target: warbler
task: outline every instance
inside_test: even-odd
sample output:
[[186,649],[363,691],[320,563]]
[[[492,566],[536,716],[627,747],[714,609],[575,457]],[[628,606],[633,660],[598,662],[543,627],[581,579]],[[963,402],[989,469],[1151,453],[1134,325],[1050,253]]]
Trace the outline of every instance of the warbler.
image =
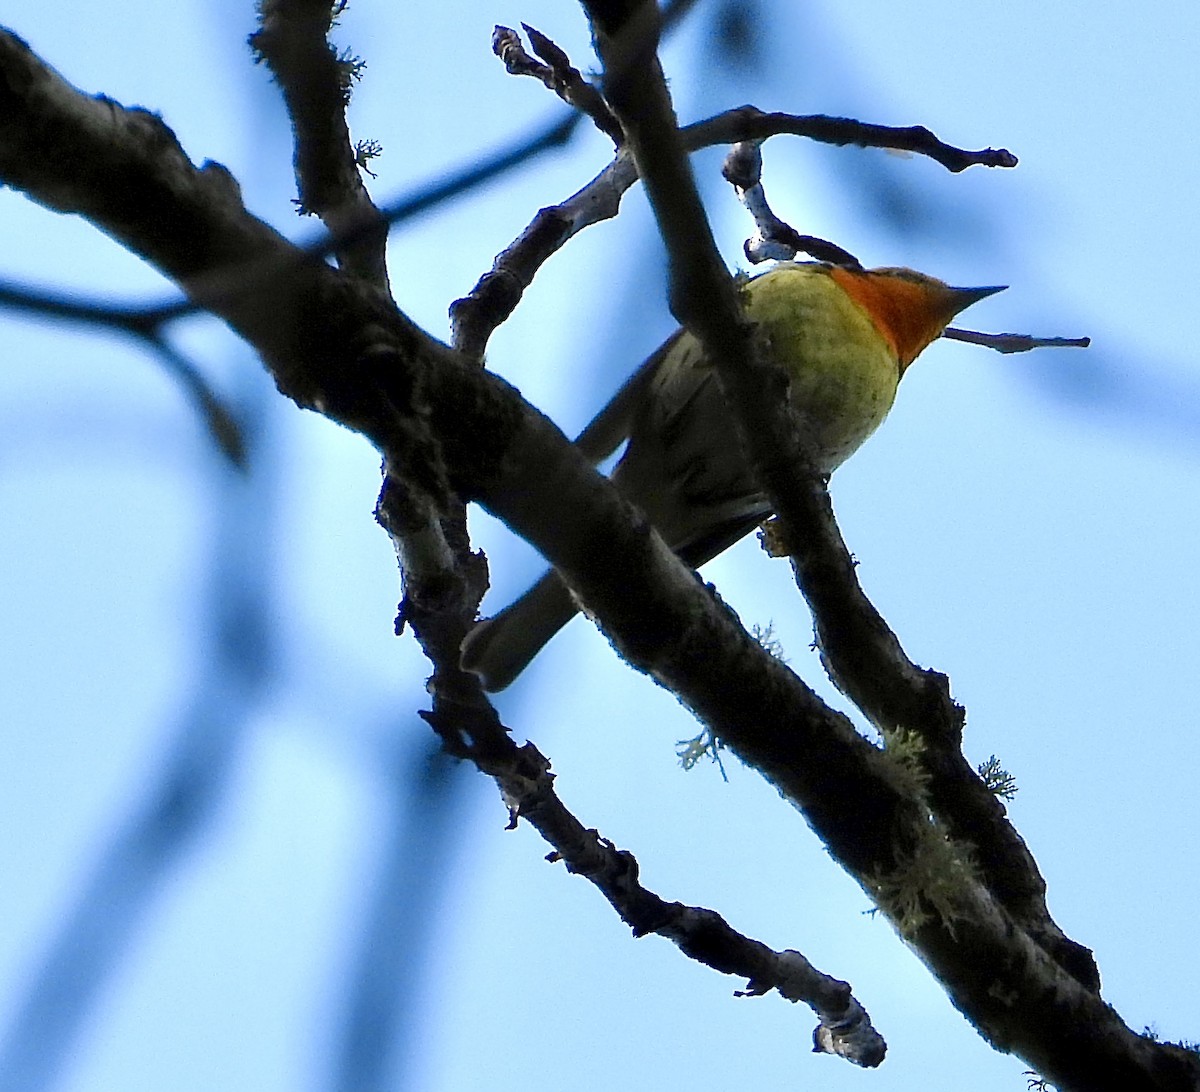
[[[863,269],[812,262],[783,262],[740,285],[745,316],[759,328],[766,353],[789,377],[789,396],[805,437],[806,453],[819,472],[828,475],[855,451],[886,418],[905,370],[961,310],[1003,288],[954,288],[935,278],[904,268]],[[688,564],[697,568],[737,541],[772,514],[770,505],[744,455],[725,400],[698,339],[681,329],[665,342],[577,441],[596,462],[628,435],[628,444],[611,477],[617,488],[645,514],[665,541]],[[562,579],[551,569],[525,594],[494,617],[476,624],[463,643],[462,662],[491,692],[505,688],[579,608]]]

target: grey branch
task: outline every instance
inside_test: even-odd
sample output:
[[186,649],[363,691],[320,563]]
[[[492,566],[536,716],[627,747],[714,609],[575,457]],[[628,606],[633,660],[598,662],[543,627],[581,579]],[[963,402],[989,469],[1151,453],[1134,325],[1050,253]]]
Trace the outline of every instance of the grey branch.
[[1004,354],[1020,353],[1043,347],[1060,348],[1070,347],[1087,348],[1091,343],[1090,337],[1037,337],[1029,335],[1010,333],[991,334],[955,328],[947,328],[941,335],[946,338],[989,348]]
[[803,253],[820,260],[855,268],[861,266],[857,258],[834,243],[812,236],[802,235],[776,215],[769,206],[761,179],[761,140],[746,140],[736,143],[727,155],[722,172],[755,222],[755,232],[744,244],[743,251],[749,261],[756,264],[769,260],[790,260]]
[[512,29],[497,25],[494,29],[492,41],[493,51],[504,63],[507,71],[512,74],[531,76],[539,80],[570,106],[586,116],[619,147],[624,138],[619,124],[597,89],[584,79],[580,71],[571,64],[568,55],[548,37],[527,24],[521,24],[530,38],[531,46],[544,63],[534,60],[525,51],[518,34]]

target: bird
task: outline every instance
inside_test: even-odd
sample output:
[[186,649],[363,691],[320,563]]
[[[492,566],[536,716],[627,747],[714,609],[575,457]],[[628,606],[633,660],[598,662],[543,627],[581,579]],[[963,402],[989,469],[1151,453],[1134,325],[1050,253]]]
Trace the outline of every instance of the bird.
[[[738,289],[746,318],[756,326],[768,357],[789,376],[789,395],[813,470],[827,477],[862,445],[889,414],[903,373],[959,312],[1005,287],[959,288],[917,271],[898,267],[866,269],[827,262],[779,262],[765,273],[743,280]],[[698,338],[682,329],[669,337],[575,441],[593,461],[599,461],[628,436],[626,450],[610,476],[617,489],[642,511],[663,539],[689,565],[698,569],[770,517],[772,508],[745,456],[722,392]],[[542,648],[581,608],[560,576],[551,568],[526,593],[493,617],[477,622],[462,641],[461,666],[477,675],[488,692],[509,686]]]

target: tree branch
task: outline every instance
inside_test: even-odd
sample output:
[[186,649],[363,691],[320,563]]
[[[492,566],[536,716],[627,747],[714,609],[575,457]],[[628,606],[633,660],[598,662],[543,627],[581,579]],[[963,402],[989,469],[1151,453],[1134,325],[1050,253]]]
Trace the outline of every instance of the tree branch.
[[1065,347],[1088,348],[1091,343],[1090,337],[1036,337],[1029,335],[1010,333],[991,334],[948,327],[941,335],[945,338],[971,344],[980,345],[1005,354],[1025,352],[1044,347]]
[[619,124],[600,94],[570,62],[568,55],[548,37],[527,24],[522,24],[530,38],[531,46],[546,64],[535,60],[525,52],[519,35],[510,28],[497,25],[492,36],[493,51],[502,61],[510,74],[531,76],[539,80],[574,109],[589,117],[600,131],[607,135],[618,148],[624,140]]
[[862,268],[856,256],[829,241],[802,234],[776,216],[769,206],[761,180],[761,141],[743,140],[735,144],[728,153],[722,167],[722,175],[734,188],[740,201],[755,221],[755,233],[744,242],[743,251],[749,261],[756,264],[769,260],[793,260],[799,252],[823,261],[854,268]]
[[386,292],[388,288],[386,261],[387,222],[371,200],[359,174],[364,161],[361,149],[352,145],[345,115],[353,83],[364,63],[348,55],[340,55],[326,39],[340,6],[328,0],[260,0],[260,29],[248,39],[257,60],[268,65],[281,89],[292,121],[295,143],[294,161],[301,212],[318,214],[337,241],[338,265]]
[[1012,168],[1018,164],[1017,157],[1006,149],[964,150],[945,143],[924,126],[894,127],[862,122],[854,119],[821,115],[794,115],[776,112],[768,113],[750,105],[726,111],[710,119],[687,126],[682,131],[688,149],[720,143],[732,144],[742,140],[761,140],[773,135],[790,134],[837,146],[853,145],[910,152],[931,158],[954,174],[973,166]]
[[[574,235],[589,226],[617,215],[623,194],[639,180],[639,169],[632,156],[624,149],[593,180],[560,204],[541,209],[522,234],[496,257],[492,270],[485,274],[467,296],[451,304],[453,345],[480,362],[491,334],[512,313],[543,264]],[[956,171],[977,163],[992,166],[1015,166],[1016,158],[1006,151],[969,152],[944,144],[921,126],[898,129],[817,115],[805,117],[779,113],[767,114],[747,105],[677,130],[687,152],[723,143],[760,142],[773,135],[793,134],[833,143],[880,147],[903,147],[927,155]],[[854,257],[830,242],[789,232],[786,241],[820,259],[854,265]],[[774,255],[764,252],[751,261]]]

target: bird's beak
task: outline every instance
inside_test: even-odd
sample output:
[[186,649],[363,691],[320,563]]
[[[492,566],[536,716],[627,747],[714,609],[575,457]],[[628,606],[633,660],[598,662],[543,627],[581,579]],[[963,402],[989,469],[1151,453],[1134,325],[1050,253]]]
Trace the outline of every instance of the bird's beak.
[[951,316],[957,315],[968,307],[990,296],[1005,290],[1009,286],[988,286],[990,287],[972,288],[949,287],[948,291],[950,295]]

